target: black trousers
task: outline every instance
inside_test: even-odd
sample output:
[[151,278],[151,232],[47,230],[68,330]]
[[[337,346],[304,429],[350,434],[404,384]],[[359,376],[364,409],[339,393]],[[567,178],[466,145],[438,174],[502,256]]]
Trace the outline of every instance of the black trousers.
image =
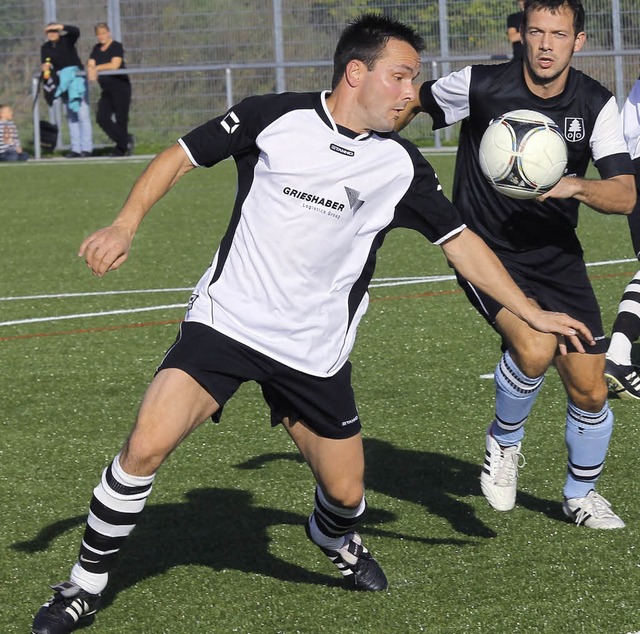
[[118,150],[125,154],[127,149],[128,139],[128,122],[131,97],[131,84],[127,81],[117,80],[101,85],[102,91],[97,107],[97,122],[110,139],[114,141]]

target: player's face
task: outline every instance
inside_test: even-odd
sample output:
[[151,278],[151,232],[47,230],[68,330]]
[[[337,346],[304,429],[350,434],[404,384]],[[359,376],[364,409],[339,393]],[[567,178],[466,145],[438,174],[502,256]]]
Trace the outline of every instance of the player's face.
[[582,32],[576,35],[573,28],[573,12],[566,8],[562,8],[554,13],[544,9],[535,10],[529,13],[527,24],[523,34],[523,39],[525,50],[525,75],[530,86],[554,87],[561,91],[564,86],[573,54],[581,49],[587,36]]
[[420,70],[420,57],[416,50],[409,44],[401,40],[390,39],[387,43],[382,54],[371,70],[363,69],[360,99],[359,98],[361,125],[362,129],[383,132],[392,131],[399,115],[409,102],[416,98],[416,89],[414,82]]

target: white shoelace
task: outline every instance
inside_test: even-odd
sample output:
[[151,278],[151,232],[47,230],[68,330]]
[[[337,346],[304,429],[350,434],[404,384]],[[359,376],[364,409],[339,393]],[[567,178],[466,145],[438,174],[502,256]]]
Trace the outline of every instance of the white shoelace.
[[495,486],[512,486],[517,479],[518,468],[523,467],[526,463],[524,456],[518,450],[517,446],[500,448],[500,461],[494,479]]
[[614,517],[615,513],[612,511],[611,504],[604,497],[592,490],[588,494],[582,501],[580,507],[575,514],[575,523],[579,525],[590,516],[600,519],[608,517]]

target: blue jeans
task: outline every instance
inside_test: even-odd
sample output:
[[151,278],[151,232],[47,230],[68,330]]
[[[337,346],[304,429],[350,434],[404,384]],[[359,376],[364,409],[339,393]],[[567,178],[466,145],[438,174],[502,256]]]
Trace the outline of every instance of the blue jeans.
[[91,153],[93,150],[92,125],[88,97],[86,91],[77,113],[70,109],[67,102],[66,107],[67,121],[69,130],[70,138],[71,151],[79,154],[83,152],[87,152]]

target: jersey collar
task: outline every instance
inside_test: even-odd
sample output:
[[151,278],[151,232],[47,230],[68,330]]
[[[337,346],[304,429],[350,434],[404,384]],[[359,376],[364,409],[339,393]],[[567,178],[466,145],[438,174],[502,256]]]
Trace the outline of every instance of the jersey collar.
[[324,115],[323,120],[338,134],[345,136],[354,140],[363,140],[368,138],[372,135],[371,131],[364,133],[357,133],[347,128],[336,123],[333,118],[326,104],[326,97],[331,94],[331,91],[326,90],[321,92],[320,96],[321,104]]

